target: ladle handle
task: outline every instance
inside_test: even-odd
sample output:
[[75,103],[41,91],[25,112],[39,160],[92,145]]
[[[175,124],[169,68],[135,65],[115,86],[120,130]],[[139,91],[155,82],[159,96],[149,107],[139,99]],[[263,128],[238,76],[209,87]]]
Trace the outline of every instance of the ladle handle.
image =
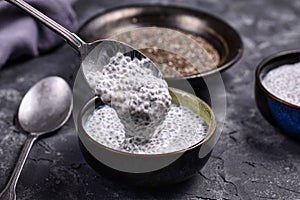
[[33,134],[29,134],[22,149],[22,151],[20,155],[14,170],[12,174],[8,183],[5,188],[0,194],[0,200],[15,200],[16,198],[16,194],[15,189],[16,191],[16,185],[28,156],[34,142],[38,137],[37,135]]
[[71,32],[59,24],[42,13],[24,1],[22,0],[4,0],[16,6],[29,14],[41,22],[59,35],[77,51],[80,53],[82,48],[85,44],[86,43],[82,40],[75,34]]

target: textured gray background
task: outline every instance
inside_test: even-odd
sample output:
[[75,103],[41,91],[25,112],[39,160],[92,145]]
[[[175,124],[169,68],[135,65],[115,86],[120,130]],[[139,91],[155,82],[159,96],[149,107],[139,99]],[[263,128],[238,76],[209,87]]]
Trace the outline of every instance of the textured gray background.
[[[254,83],[254,71],[257,64],[265,57],[276,52],[288,49],[299,48],[300,30],[300,0],[256,0],[252,1],[226,0],[220,1],[216,0],[182,1],[177,0],[161,1],[152,1],[153,2],[169,3],[196,8],[209,12],[222,18],[238,30],[242,36],[245,48],[244,55],[240,62],[223,74],[228,96],[228,111],[224,131],[207,164],[195,177],[188,181],[172,187],[149,191],[145,190],[137,190],[113,183],[102,178],[87,165],[80,152],[72,119],[56,134],[38,141],[33,148],[21,176],[17,189],[18,199],[42,200],[53,199],[61,200],[70,199],[300,199],[300,143],[285,136],[276,130],[264,120],[256,108],[253,91]],[[38,80],[49,75],[58,75],[63,77],[72,85],[80,61],[70,47],[65,45],[40,57],[9,64],[0,70],[0,189],[5,186],[26,136],[19,128],[16,123],[16,112],[20,101],[25,92]],[[80,0],[75,6],[81,23],[94,14],[105,8],[120,4],[119,0]],[[125,0],[122,4],[141,1],[131,1]]]

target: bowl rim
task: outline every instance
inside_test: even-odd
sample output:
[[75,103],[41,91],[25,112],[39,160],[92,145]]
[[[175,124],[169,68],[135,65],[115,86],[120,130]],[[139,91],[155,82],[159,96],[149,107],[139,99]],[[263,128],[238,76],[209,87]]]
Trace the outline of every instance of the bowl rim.
[[[105,8],[94,14],[82,23],[79,27],[77,31],[78,34],[91,22],[98,17],[102,15],[105,15],[109,13],[115,12],[122,9],[138,8],[149,7],[155,8],[160,7],[167,9],[177,9],[184,10],[190,13],[198,15],[203,15],[212,19],[217,22],[222,24],[232,31],[233,34],[236,39],[236,43],[238,47],[235,53],[230,60],[219,65],[215,68],[211,70],[203,72],[203,73],[186,76],[182,76],[173,78],[165,78],[172,80],[189,79],[193,79],[208,76],[226,70],[232,66],[240,60],[243,54],[244,50],[244,46],[240,35],[236,29],[228,23],[219,17],[213,14],[207,12],[201,9],[198,9],[182,5],[181,6],[177,5],[167,5],[162,3],[156,2],[158,3],[142,3],[144,4],[135,3]],[[217,31],[214,35],[221,36]]]
[[[259,88],[267,95],[271,98],[284,105],[295,109],[300,110],[300,106],[290,103],[276,96],[267,90],[262,83],[261,74],[263,68],[269,63],[271,64],[274,59],[279,58],[290,55],[291,54],[299,54],[299,63],[300,61],[300,49],[292,49],[290,50],[286,50],[275,53],[265,58],[260,62],[256,68],[255,75],[256,82]],[[275,68],[280,66],[280,65],[278,66],[272,66],[271,69]],[[292,64],[290,63],[285,63],[288,64]]]
[[[78,114],[77,119],[77,131],[83,133],[88,139],[90,141],[99,148],[101,148],[112,152],[115,153],[127,156],[149,158],[162,157],[175,155],[182,154],[198,147],[210,140],[216,133],[217,125],[217,120],[215,115],[213,111],[208,104],[201,99],[187,92],[178,89],[172,88],[173,92],[174,90],[176,91],[183,92],[187,95],[192,96],[199,102],[206,107],[208,111],[211,116],[212,124],[211,130],[209,134],[203,139],[197,143],[193,145],[183,149],[176,151],[166,153],[156,154],[139,154],[126,152],[115,149],[112,148],[101,144],[96,141],[87,133],[83,127],[82,118],[82,117],[89,107],[92,102],[99,98],[100,97],[96,96],[91,99],[87,102],[85,104]],[[82,140],[80,137],[79,135],[79,139]],[[83,145],[85,146],[84,142]]]

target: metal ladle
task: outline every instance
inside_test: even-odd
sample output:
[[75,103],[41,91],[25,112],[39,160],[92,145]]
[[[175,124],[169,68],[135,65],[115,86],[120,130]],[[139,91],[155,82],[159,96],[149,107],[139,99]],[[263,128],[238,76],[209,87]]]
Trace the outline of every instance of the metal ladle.
[[[67,43],[77,51],[78,51],[81,57],[82,62],[86,60],[85,64],[82,64],[82,70],[85,77],[88,72],[95,71],[101,71],[102,67],[108,63],[110,58],[114,56],[119,52],[131,57],[132,58],[136,58],[141,59],[147,57],[132,47],[125,44],[121,42],[113,40],[98,40],[91,43],[86,43],[75,34],[71,32],[59,24],[40,12],[30,5],[22,0],[5,0],[8,2],[25,11],[32,16],[41,22],[60,36],[65,39]],[[152,61],[150,66],[148,66],[152,71],[154,75],[161,78],[162,77],[161,73]]]
[[70,88],[64,79],[54,76],[43,79],[34,85],[25,95],[20,105],[18,115],[19,122],[22,128],[29,133],[24,145],[16,166],[8,183],[4,190],[0,194],[0,200],[16,200],[16,193],[15,191],[17,182],[32,146],[35,141],[41,136],[54,131],[63,126],[69,118],[72,111],[73,104],[72,93]]

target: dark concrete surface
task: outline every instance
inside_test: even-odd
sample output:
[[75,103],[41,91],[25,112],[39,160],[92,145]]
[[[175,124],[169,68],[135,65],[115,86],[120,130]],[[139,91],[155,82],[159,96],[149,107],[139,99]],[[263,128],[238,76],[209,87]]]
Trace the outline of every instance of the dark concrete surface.
[[[256,65],[265,57],[276,52],[288,49],[299,48],[300,34],[300,0],[256,0],[252,1],[238,0],[201,0],[197,1],[187,0],[152,0],[153,4],[159,2],[165,4],[169,3],[201,9],[218,16],[225,20],[240,32],[246,49],[240,62],[223,74],[228,99],[226,124],[221,137],[215,148],[211,157],[203,170],[190,180],[175,186],[153,190],[139,190],[116,184],[104,179],[91,169],[84,160],[80,151],[72,118],[61,130],[52,135],[38,141],[34,146],[20,178],[17,188],[17,195],[19,200],[33,200],[112,199],[300,199],[300,142],[287,137],[276,130],[263,119],[256,107],[254,100],[254,73]],[[16,114],[20,100],[26,91],[38,80],[49,75],[59,75],[66,79],[71,85],[74,80],[79,63],[76,53],[69,47],[65,45],[37,58],[24,60],[9,64],[0,70],[0,190],[4,187],[13,169],[26,135],[18,126],[16,122]],[[81,23],[94,14],[107,7],[135,2],[147,2],[137,0],[133,1],[103,0],[80,0],[75,6]]]

